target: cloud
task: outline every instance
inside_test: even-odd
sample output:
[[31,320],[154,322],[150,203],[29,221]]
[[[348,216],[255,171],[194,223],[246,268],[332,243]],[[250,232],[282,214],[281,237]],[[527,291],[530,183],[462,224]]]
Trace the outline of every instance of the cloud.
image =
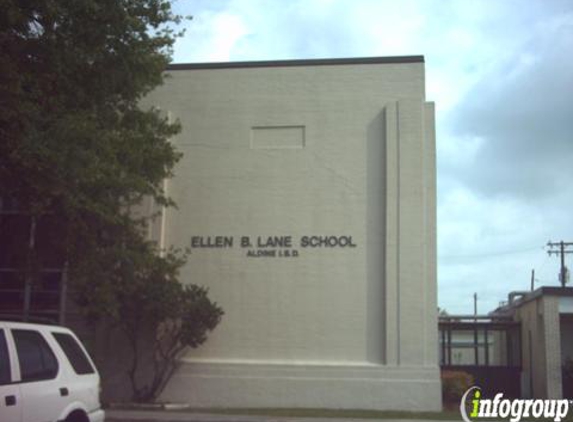
[[514,195],[527,199],[550,196],[562,189],[570,189],[569,182],[573,176],[573,84],[573,62],[570,58],[570,53],[573,49],[573,13],[531,21],[527,33],[521,34],[522,42],[511,51],[506,51],[488,73],[469,91],[466,99],[453,114],[451,121],[452,133],[464,144],[469,140],[477,138],[482,140],[479,151],[472,151],[475,165],[468,167],[460,175],[469,186],[489,195],[499,194]]
[[185,38],[176,40],[174,61],[178,62],[229,61],[238,42],[249,33],[245,23],[241,16],[223,11],[203,10],[196,13],[191,21],[185,24],[186,34]]
[[570,216],[573,200],[573,62],[573,3],[569,0],[530,0],[526,4],[520,0],[477,1],[463,0],[430,1],[330,0],[291,0],[287,2],[271,2],[259,0],[178,3],[178,12],[195,15],[185,38],[176,42],[175,62],[266,60],[424,54],[426,59],[427,98],[436,102],[438,172],[439,297],[441,306],[452,312],[471,312],[471,296],[476,290],[480,298],[480,312],[490,310],[511,291],[529,287],[529,271],[535,266],[539,280],[556,284],[557,263],[541,249],[547,240],[573,240],[573,222]]
[[[471,311],[471,295],[476,291],[483,305],[479,311],[489,311],[512,290],[529,289],[529,273],[533,267],[542,283],[555,285],[559,262],[548,257],[542,247],[548,240],[573,239],[573,224],[570,211],[573,201],[573,63],[569,57],[573,47],[572,4],[565,2],[530,2],[527,8],[508,9],[512,2],[495,2],[500,9],[493,14],[458,23],[466,28],[465,43],[472,48],[454,59],[463,77],[462,92],[438,120],[439,248],[439,288],[441,305],[455,312]],[[468,299],[461,304],[456,299],[457,295]],[[433,71],[442,72],[439,65]]]

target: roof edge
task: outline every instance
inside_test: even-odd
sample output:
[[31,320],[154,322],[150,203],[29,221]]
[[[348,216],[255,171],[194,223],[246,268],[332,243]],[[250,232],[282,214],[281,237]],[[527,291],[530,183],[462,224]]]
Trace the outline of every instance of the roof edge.
[[494,312],[501,310],[508,310],[517,308],[522,305],[537,299],[543,296],[573,297],[573,287],[547,286],[541,286],[522,297],[518,299],[512,303],[508,303],[505,307],[501,307],[493,311]]
[[424,63],[424,55],[414,55],[412,56],[365,57],[355,58],[339,58],[317,59],[287,60],[263,61],[216,62],[194,63],[176,63],[168,65],[166,70],[170,71],[179,70],[216,69],[248,68],[281,67],[319,66],[338,65],[385,64],[410,63]]

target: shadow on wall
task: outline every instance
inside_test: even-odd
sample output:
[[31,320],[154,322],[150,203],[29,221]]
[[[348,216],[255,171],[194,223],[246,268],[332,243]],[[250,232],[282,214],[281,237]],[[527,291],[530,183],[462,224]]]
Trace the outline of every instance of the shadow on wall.
[[[132,358],[131,347],[124,333],[107,322],[88,323],[80,316],[69,316],[67,325],[71,327],[86,346],[100,373],[102,390],[101,400],[104,405],[116,402],[132,402],[133,394],[128,372],[133,362]],[[151,380],[151,371],[145,371],[146,368],[151,368],[153,364],[153,347],[145,347],[145,344],[153,344],[154,333],[150,332],[139,338],[140,343],[139,348],[141,352],[138,357],[140,369],[137,374],[138,383],[143,384]]]
[[370,123],[367,130],[366,161],[367,176],[366,185],[367,192],[366,223],[366,229],[367,254],[366,258],[367,268],[367,290],[368,294],[367,305],[367,360],[372,363],[385,364],[387,357],[385,353],[386,343],[385,339],[386,329],[384,284],[383,286],[385,264],[386,216],[386,191],[385,187],[386,179],[386,112],[384,108]]

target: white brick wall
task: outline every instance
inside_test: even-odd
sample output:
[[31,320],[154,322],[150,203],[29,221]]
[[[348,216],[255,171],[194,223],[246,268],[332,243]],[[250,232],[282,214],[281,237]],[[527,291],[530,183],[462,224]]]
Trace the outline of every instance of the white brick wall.
[[[165,391],[165,398],[189,401],[196,405],[215,405],[225,396],[224,405],[306,406],[440,409],[440,394],[437,356],[434,108],[425,102],[423,63],[382,63],[317,66],[311,65],[179,70],[147,100],[180,119],[184,130],[173,142],[185,154],[168,189],[179,207],[166,213],[163,236],[166,245],[189,246],[191,236],[234,236],[233,248],[194,248],[182,275],[183,281],[207,285],[213,298],[224,307],[225,317],[205,345],[185,356],[184,366]],[[251,258],[236,244],[241,236],[292,236],[298,258]],[[301,248],[299,238],[313,235],[352,236],[355,248]]]

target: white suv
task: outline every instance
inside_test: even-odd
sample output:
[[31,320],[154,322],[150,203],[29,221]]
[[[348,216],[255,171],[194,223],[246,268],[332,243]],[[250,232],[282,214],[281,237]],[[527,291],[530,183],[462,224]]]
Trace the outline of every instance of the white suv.
[[100,406],[99,393],[100,379],[94,364],[77,338],[69,329],[60,326],[0,321],[0,422],[103,422],[105,414]]

